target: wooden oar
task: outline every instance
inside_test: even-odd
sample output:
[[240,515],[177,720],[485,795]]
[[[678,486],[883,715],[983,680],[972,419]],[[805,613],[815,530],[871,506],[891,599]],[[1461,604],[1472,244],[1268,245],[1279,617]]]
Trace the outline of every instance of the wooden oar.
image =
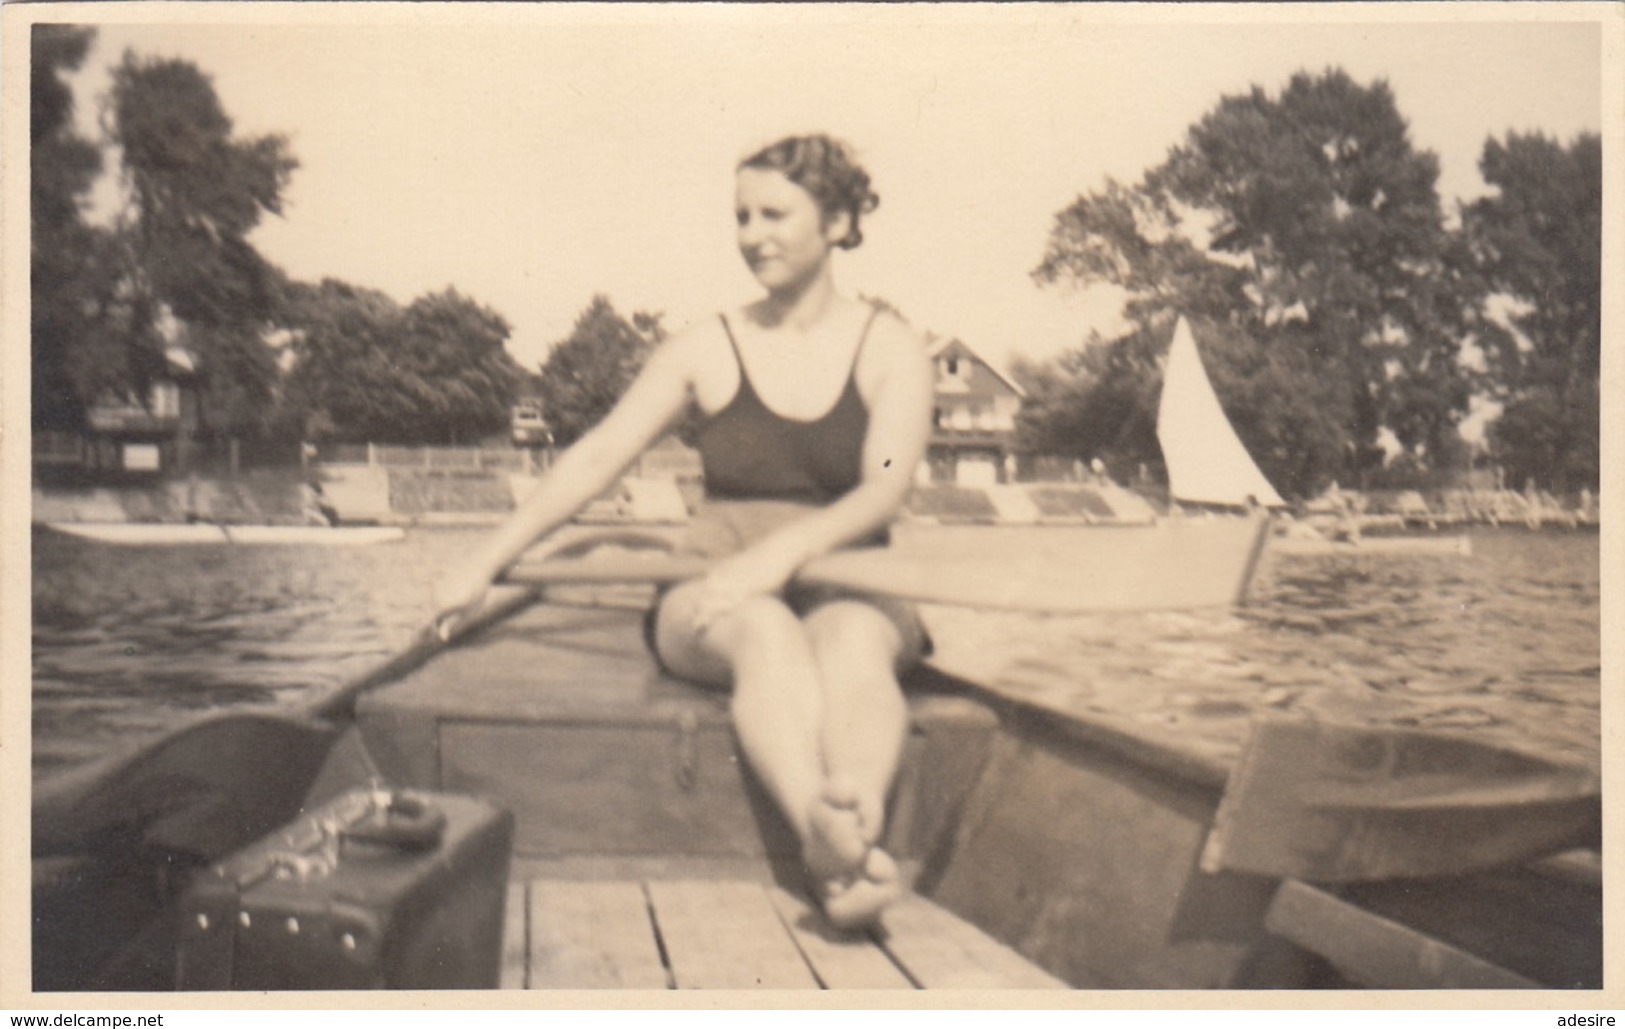
[[1546,759],[1468,737],[1421,730],[1331,724],[1309,720],[1269,719],[1258,722],[1232,771],[1202,857],[1205,872],[1231,871],[1328,883],[1455,874],[1534,859],[1569,849],[1600,845],[1601,791],[1599,776],[1589,768]]
[[[706,562],[669,555],[664,535],[622,531],[590,535],[511,569],[491,604],[468,624],[424,630],[405,651],[300,712],[230,711],[186,725],[136,750],[42,785],[35,793],[33,851],[37,855],[129,848],[133,844],[190,853],[213,859],[281,824],[295,813],[361,694],[418,666],[449,643],[523,605],[540,585],[620,582],[671,583],[705,573]],[[997,528],[968,545],[954,529],[922,531],[897,548],[837,553],[814,561],[801,572],[801,581],[914,600],[1046,612],[1136,610],[1221,605],[1240,600],[1268,530],[1264,520],[1221,519],[1147,528],[1038,529],[1014,547],[1000,547]],[[595,549],[619,551],[601,556],[581,556]]]
[[[1054,614],[1183,609],[1223,606],[1241,602],[1266,541],[1268,520],[1227,518],[1130,527],[1022,527],[950,526],[915,529],[900,534],[891,546],[840,551],[811,560],[797,572],[797,582],[919,602]],[[709,564],[701,558],[646,551],[639,553],[602,553],[576,559],[524,560],[509,570],[504,581],[533,586],[566,583],[672,583],[703,575]]]
[[448,634],[429,627],[419,632],[404,650],[300,711],[231,710],[188,723],[134,749],[43,782],[35,789],[32,807],[32,852],[35,857],[74,853],[110,853],[138,848],[188,854],[211,861],[263,835],[294,817],[343,728],[352,720],[356,702],[364,692],[406,674],[451,643],[501,619],[529,602],[534,591],[499,587],[478,615]]
[[[506,618],[536,599],[537,588],[499,584],[490,590],[482,607],[468,619],[438,622],[420,630],[405,649],[298,711],[231,710],[192,721],[132,750],[47,780],[34,790],[32,810],[32,853],[36,857],[70,854],[129,854],[139,850],[188,854],[212,861],[265,834],[295,816],[343,729],[353,722],[356,703],[365,692],[403,677],[446,647]],[[669,549],[669,540],[657,534],[611,529],[574,540],[564,537],[551,544],[553,555],[566,562],[601,546],[631,552]]]

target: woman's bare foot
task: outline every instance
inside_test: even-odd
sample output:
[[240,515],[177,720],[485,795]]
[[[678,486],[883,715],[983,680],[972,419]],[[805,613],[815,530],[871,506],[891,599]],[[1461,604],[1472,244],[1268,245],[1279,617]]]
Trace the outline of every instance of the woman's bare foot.
[[871,844],[856,792],[843,784],[831,781],[808,813],[808,832],[803,844],[803,860],[809,872],[816,881],[844,880],[858,874],[871,848]]
[[894,860],[879,847],[871,847],[864,858],[858,872],[848,879],[827,881],[823,884],[821,902],[827,918],[837,928],[850,930],[869,927],[876,923],[884,909],[901,895],[902,887],[900,872]]

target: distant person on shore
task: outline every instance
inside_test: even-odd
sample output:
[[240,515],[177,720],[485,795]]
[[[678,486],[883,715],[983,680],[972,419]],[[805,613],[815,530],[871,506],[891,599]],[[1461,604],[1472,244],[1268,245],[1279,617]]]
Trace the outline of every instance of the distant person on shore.
[[1359,513],[1352,498],[1342,491],[1335,479],[1330,485],[1324,496],[1330,506],[1334,520],[1327,531],[1329,537],[1333,540],[1357,544],[1361,541],[1362,531]]
[[186,523],[193,524],[207,520],[201,510],[199,500],[200,485],[199,478],[195,470],[189,470],[187,474],[183,518]]
[[661,344],[611,413],[558,458],[517,513],[473,555],[443,576],[435,593],[442,618],[465,617],[476,609],[490,582],[536,540],[558,527],[610,487],[635,459],[692,408],[700,417],[697,441],[707,490],[682,549],[717,560],[706,577],[670,589],[649,614],[646,635],[657,660],[675,675],[731,689],[735,723],[744,755],[796,832],[817,899],[832,922],[845,928],[870,924],[901,888],[896,863],[879,846],[886,798],[900,761],[909,718],[896,674],[921,656],[928,643],[914,610],[907,605],[796,585],[794,574],[808,560],[838,548],[883,541],[925,453],[932,415],[932,372],[921,340],[894,314],[843,295],[834,285],[834,255],[861,243],[860,220],[879,203],[867,175],[841,141],[816,135],[783,139],[741,161],[735,177],[738,248],[766,296],[691,327]]
[[318,480],[310,479],[301,485],[301,505],[304,524],[316,526],[336,526],[339,521],[338,513],[326,496]]

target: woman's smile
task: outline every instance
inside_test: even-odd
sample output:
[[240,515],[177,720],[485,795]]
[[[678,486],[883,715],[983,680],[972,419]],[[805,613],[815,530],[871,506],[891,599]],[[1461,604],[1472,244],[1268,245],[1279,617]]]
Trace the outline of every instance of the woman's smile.
[[827,232],[829,225],[814,196],[775,170],[744,168],[737,174],[736,209],[739,252],[761,284],[770,289],[793,285],[818,272],[833,246]]

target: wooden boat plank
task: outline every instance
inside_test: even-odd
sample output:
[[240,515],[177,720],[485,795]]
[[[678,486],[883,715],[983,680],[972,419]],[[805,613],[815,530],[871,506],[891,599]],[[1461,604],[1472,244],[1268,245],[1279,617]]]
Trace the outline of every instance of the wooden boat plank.
[[677,989],[748,989],[757,988],[816,989],[817,982],[762,887],[756,883],[701,881],[654,881],[647,884],[656,923],[666,950]]
[[[540,607],[528,610],[359,703],[359,719],[382,774],[407,784],[496,796],[517,815],[516,849],[519,856],[556,858],[574,855],[788,857],[798,851],[789,829],[742,766],[723,692],[663,677],[641,645],[638,612],[622,610],[562,611]],[[978,700],[935,694],[924,680],[909,701],[915,728],[908,742],[888,847],[904,860],[944,843],[985,759],[998,721]]]
[[707,856],[665,854],[649,855],[598,854],[543,858],[515,854],[509,872],[513,879],[561,881],[624,881],[711,879],[746,881],[769,885],[777,880],[774,865],[765,857]]
[[739,772],[734,739],[726,729],[688,731],[675,722],[665,727],[645,729],[575,725],[512,726],[451,724],[441,728],[441,756],[445,789],[498,796],[522,817],[514,848],[521,854],[546,856],[591,853],[728,855],[743,856],[795,852],[789,839],[764,839]]
[[527,885],[522,879],[509,882],[505,901],[503,937],[502,964],[499,976],[499,988],[506,990],[522,990],[528,986],[528,954],[529,948],[528,915],[529,894]]
[[1550,861],[1530,866],[1510,865],[1471,874],[1425,879],[1400,879],[1323,888],[1364,912],[1398,923],[1552,989],[1601,989],[1604,985],[1604,914],[1599,903],[1601,880],[1570,874],[1552,875]]
[[767,891],[770,899],[824,988],[833,990],[854,989],[912,989],[916,987],[868,934],[836,931],[806,899],[781,887],[773,887]]
[[529,883],[529,985],[531,989],[666,989],[670,984],[650,918],[647,898],[641,885],[633,881],[595,882],[537,880]]
[[422,709],[462,720],[489,719],[512,721],[599,712],[620,722],[639,717],[647,724],[669,723],[673,710],[689,707],[701,723],[726,724],[725,695],[677,685],[659,674],[641,639],[638,613],[624,610],[586,610],[537,605],[461,646],[443,654],[431,665],[403,678],[387,690],[391,710]]
[[921,988],[934,989],[1067,989],[1066,984],[962,919],[917,895],[909,894],[887,909],[883,917],[882,946]]
[[1588,766],[1562,763],[1455,735],[1419,730],[1391,730],[1378,737],[1364,729],[1294,718],[1256,719],[1248,744],[1231,775],[1203,854],[1202,868],[1323,882],[1336,882],[1454,874],[1540,857],[1601,837],[1601,782]]
[[1535,988],[1540,984],[1432,937],[1369,912],[1301,882],[1284,881],[1265,917],[1268,930],[1321,956],[1357,983],[1391,989],[1496,989]]
[[1220,790],[1134,763],[1113,753],[1077,745],[1077,740],[1052,722],[1025,718],[1007,722],[987,771],[968,802],[944,865],[923,870],[921,890],[989,933],[1029,953],[1045,955],[1045,964],[1063,979],[1082,988],[1212,988],[1228,986],[1253,947],[1268,895],[1259,896],[1255,915],[1214,914],[1192,898],[1193,872]]

